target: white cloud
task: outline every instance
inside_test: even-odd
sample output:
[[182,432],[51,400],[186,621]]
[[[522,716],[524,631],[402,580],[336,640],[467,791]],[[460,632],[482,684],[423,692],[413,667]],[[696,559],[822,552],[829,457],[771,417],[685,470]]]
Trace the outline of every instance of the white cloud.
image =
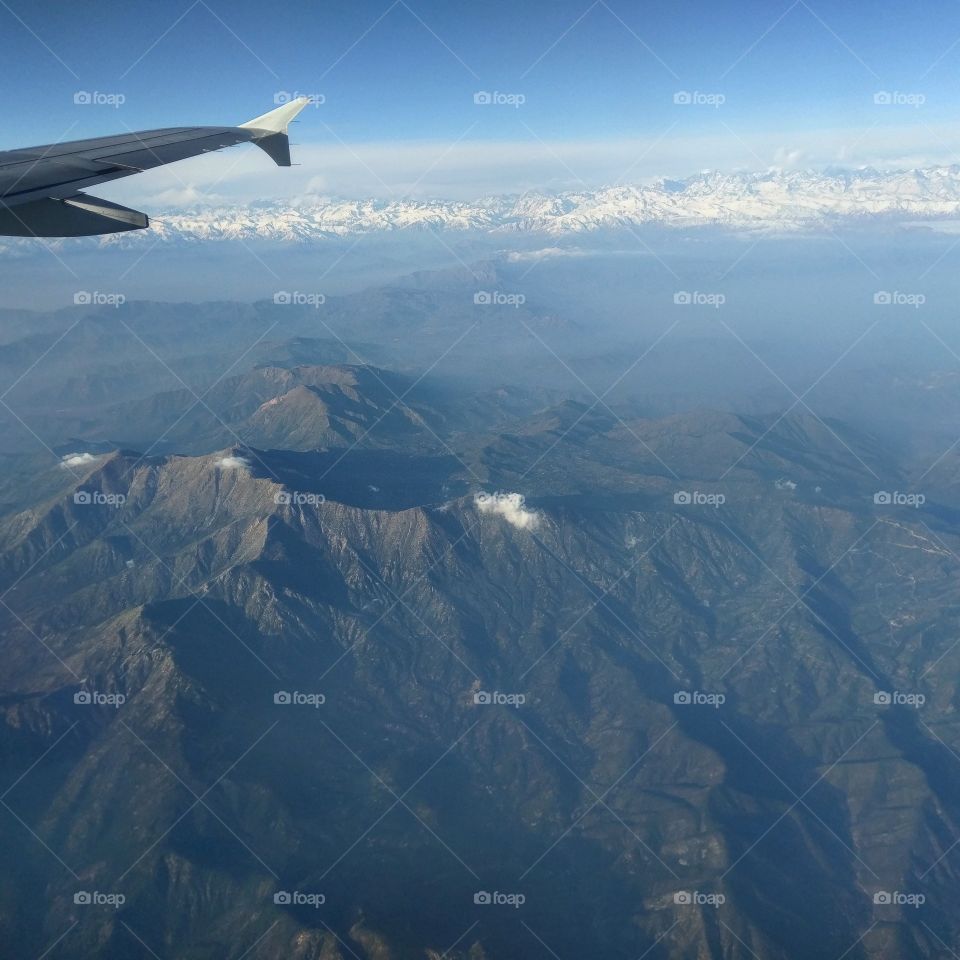
[[[810,159],[805,152],[799,149],[793,149],[786,147],[781,147],[775,150],[773,167],[780,169],[795,169],[810,165]],[[843,145],[838,152],[842,155],[847,152],[847,148]]]
[[506,253],[506,261],[511,262],[526,262],[531,261],[538,262],[555,258],[572,257],[580,257],[588,255],[587,251],[577,248],[548,247],[527,251],[510,251]]
[[249,470],[251,465],[250,461],[240,456],[231,455],[223,457],[216,461],[215,467],[221,470]]
[[476,494],[474,498],[474,503],[479,512],[501,516],[514,527],[525,530],[534,529],[539,524],[540,516],[537,512],[526,508],[524,495],[517,493],[498,492],[489,494],[481,492]]
[[206,205],[218,205],[223,203],[227,200],[223,195],[202,189],[193,184],[178,186],[172,186],[154,195],[153,202],[158,206],[191,207]]
[[100,458],[87,452],[82,453],[74,453],[68,454],[62,457],[60,463],[61,468],[68,469],[85,466],[95,462]]
[[294,198],[320,193],[342,198],[475,199],[482,196],[530,191],[592,189],[616,183],[646,184],[661,177],[684,178],[708,166],[724,172],[805,166],[815,169],[836,164],[896,169],[954,163],[957,157],[949,145],[960,139],[960,123],[923,123],[915,121],[832,129],[722,132],[590,141],[539,140],[439,142],[407,141],[319,144],[305,143],[293,149],[298,166],[277,173],[262,152],[252,147],[225,162],[224,154],[208,154],[112,183],[101,189],[106,197],[154,211],[165,204],[215,204]]

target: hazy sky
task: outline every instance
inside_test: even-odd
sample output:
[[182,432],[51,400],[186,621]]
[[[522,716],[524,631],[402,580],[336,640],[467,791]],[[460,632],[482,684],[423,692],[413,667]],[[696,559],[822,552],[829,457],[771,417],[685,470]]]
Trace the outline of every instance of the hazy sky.
[[710,2],[695,0],[642,5],[621,0],[459,3],[430,0],[286,4],[279,15],[266,2],[189,0],[171,3],[114,2],[56,3],[1,0],[0,53],[4,67],[4,148],[150,127],[243,121],[295,93],[314,95],[319,102],[293,131],[303,166],[286,177],[260,177],[270,163],[250,147],[188,163],[100,192],[118,197],[273,196],[310,190],[347,196],[409,193],[452,196],[687,175],[703,168],[960,162],[960,5],[953,3]]

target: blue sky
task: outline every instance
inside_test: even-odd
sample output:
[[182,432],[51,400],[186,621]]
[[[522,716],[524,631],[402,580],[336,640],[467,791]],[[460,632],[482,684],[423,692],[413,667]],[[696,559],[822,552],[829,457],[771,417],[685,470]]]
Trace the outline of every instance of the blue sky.
[[[531,185],[541,157],[544,185],[616,178],[615,169],[628,169],[639,179],[657,174],[683,176],[703,167],[899,160],[960,161],[960,6],[955,3],[877,3],[767,2],[626,4],[622,0],[464,3],[409,0],[333,4],[289,2],[279,6],[242,0],[183,0],[171,3],[115,2],[55,3],[6,0],[0,4],[0,52],[4,65],[5,121],[2,147],[12,147],[156,126],[238,122],[269,108],[280,92],[317,94],[324,102],[307,113],[295,132],[306,168],[286,184],[344,193],[409,188],[419,170],[431,167],[416,189],[437,193],[468,189],[449,168],[466,163],[477,190],[497,185],[497,176],[476,178],[484,156],[502,173],[504,190]],[[166,187],[204,182],[211,164],[184,164]],[[473,103],[478,90],[505,94],[521,105]],[[74,104],[77,91],[101,94],[102,104]],[[242,179],[257,163],[245,155],[235,174]],[[352,162],[366,174],[336,179]],[[689,93],[694,103],[675,103],[677,94]],[[875,103],[879,92],[889,93],[892,103]],[[402,169],[392,181],[391,155]]]

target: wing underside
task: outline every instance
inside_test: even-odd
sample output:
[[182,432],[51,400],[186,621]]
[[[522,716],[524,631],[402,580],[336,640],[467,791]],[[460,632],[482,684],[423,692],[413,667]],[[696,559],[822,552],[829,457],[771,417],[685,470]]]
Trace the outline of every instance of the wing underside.
[[115,203],[82,193],[64,199],[47,197],[8,207],[0,205],[0,235],[27,237],[71,237],[88,236],[147,228],[150,222],[147,215]]

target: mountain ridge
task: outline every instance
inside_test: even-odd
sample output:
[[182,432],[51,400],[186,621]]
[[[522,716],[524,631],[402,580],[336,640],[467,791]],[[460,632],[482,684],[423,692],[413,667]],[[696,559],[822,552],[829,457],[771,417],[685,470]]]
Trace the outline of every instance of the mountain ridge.
[[[508,237],[518,234],[542,234],[555,237],[576,236],[604,230],[627,230],[646,225],[677,227],[721,226],[735,229],[798,230],[830,223],[885,218],[939,219],[960,216],[960,164],[881,172],[872,168],[843,171],[704,172],[681,180],[662,178],[647,185],[615,185],[553,194],[533,191],[518,195],[491,195],[474,200],[350,199],[308,194],[295,201],[272,201],[163,211],[150,232],[154,240],[165,243],[255,239],[294,243],[310,243],[363,234],[434,230]],[[129,245],[143,241],[134,235],[112,235],[100,241],[105,245]]]

